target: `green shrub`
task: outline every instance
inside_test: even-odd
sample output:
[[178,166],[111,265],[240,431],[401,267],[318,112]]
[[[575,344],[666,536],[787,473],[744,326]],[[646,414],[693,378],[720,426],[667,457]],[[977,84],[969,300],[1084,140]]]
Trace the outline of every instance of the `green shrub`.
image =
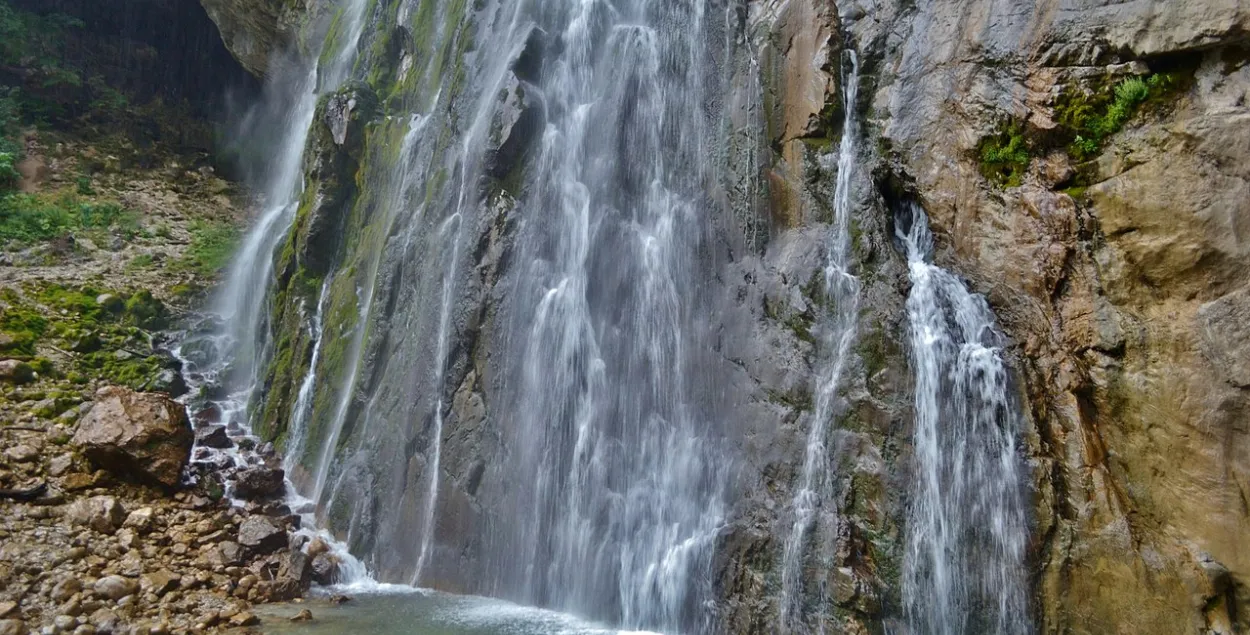
[[1166,73],[1139,77],[1131,77],[1114,84],[1087,90],[1079,88],[1071,88],[1062,95],[1056,107],[1056,119],[1073,141],[1068,145],[1068,152],[1077,160],[1086,160],[1097,154],[1105,144],[1108,138],[1120,131],[1136,114],[1144,104],[1153,99],[1161,97],[1180,87],[1182,82],[1178,75]]
[[1020,185],[1031,161],[1030,153],[1023,127],[1020,123],[1013,123],[1004,127],[996,134],[983,138],[978,146],[981,173],[988,179],[1000,185],[1015,187]]
[[17,157],[14,153],[8,152],[0,152],[0,193],[15,188],[20,177],[16,167]]
[[76,231],[116,231],[125,239],[133,238],[140,228],[137,215],[114,203],[90,203],[81,201],[75,194],[64,194],[56,196],[12,193],[0,197],[0,247],[11,243],[26,244],[60,238]]

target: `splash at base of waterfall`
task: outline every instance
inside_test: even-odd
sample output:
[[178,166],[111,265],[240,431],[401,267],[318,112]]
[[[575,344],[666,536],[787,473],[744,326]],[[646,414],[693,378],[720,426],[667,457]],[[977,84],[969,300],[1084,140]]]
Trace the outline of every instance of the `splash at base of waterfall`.
[[[648,631],[619,630],[562,613],[518,605],[498,600],[472,596],[459,596],[397,587],[355,596],[352,602],[336,605],[313,598],[306,603],[258,607],[257,611],[265,620],[264,631],[273,635],[355,635],[363,632],[372,635],[411,635],[415,633],[436,633],[440,635],[659,635]],[[314,614],[314,621],[293,624],[289,619],[306,607]]]

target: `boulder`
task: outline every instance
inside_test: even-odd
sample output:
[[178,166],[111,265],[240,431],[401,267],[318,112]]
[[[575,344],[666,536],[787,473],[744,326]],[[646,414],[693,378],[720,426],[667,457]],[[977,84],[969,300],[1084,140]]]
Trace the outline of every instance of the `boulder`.
[[82,590],[82,583],[77,577],[66,577],[55,585],[50,596],[53,601],[59,603],[65,602]]
[[287,546],[288,538],[284,529],[275,525],[270,519],[260,516],[250,516],[239,526],[238,543],[253,553],[262,554],[272,553]]
[[181,373],[173,369],[164,369],[146,385],[147,389],[154,392],[162,392],[176,398],[184,395],[190,390]]
[[26,463],[35,461],[39,455],[39,451],[30,445],[20,444],[5,450],[5,456],[11,461],[15,463]]
[[19,619],[4,619],[0,621],[0,635],[25,635],[26,631],[24,622]]
[[245,469],[238,472],[235,477],[234,490],[235,495],[241,498],[249,500],[258,500],[272,498],[282,495],[285,490],[285,474],[283,469],[260,466]]
[[126,517],[123,526],[129,528],[142,532],[151,531],[153,524],[154,510],[150,507],[144,507],[133,511]]
[[231,566],[241,564],[245,561],[245,551],[242,545],[236,542],[230,541],[223,541],[217,547],[217,551],[221,563],[226,566]]
[[113,497],[105,496],[98,496],[90,498],[77,500],[69,506],[66,512],[66,517],[71,524],[87,526],[101,533],[111,534],[121,527],[127,518],[125,510]]
[[118,575],[110,575],[97,580],[93,587],[94,592],[98,596],[112,600],[118,600],[126,596],[134,594],[138,589],[138,584],[132,580]]
[[28,383],[35,380],[36,376],[33,368],[28,364],[19,360],[9,359],[0,361],[0,382],[7,382],[15,384],[21,384]]
[[225,449],[233,447],[233,443],[227,434],[225,426],[216,425],[199,429],[196,434],[196,445],[209,448],[220,449]]
[[327,552],[323,552],[313,557],[311,565],[311,576],[313,581],[320,585],[328,586],[336,582],[339,566],[337,557],[332,554]]
[[94,405],[82,419],[72,441],[92,463],[117,475],[155,483],[173,489],[179,484],[182,472],[189,460],[194,437],[184,406],[161,394],[138,393],[123,387],[106,387],[97,392]]

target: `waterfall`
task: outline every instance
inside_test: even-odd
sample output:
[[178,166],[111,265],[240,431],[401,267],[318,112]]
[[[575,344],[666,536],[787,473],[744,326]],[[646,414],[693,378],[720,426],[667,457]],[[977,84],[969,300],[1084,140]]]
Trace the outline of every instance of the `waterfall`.
[[691,351],[697,348],[697,255],[706,221],[703,194],[710,138],[704,81],[715,76],[705,57],[709,33],[703,2],[665,0],[546,2],[537,16],[540,27],[563,45],[539,84],[549,118],[532,166],[530,194],[520,201],[521,228],[517,246],[515,288],[510,295],[516,344],[510,362],[515,382],[500,409],[509,438],[508,473],[530,480],[514,484],[515,524],[502,530],[492,554],[498,589],[519,591],[522,600],[616,621],[626,626],[688,631],[707,629],[713,543],[724,520],[729,461],[718,447],[716,421],[708,419],[693,391]]
[[333,275],[328,275],[321,286],[318,303],[309,328],[309,334],[314,341],[308,372],[303,378],[291,416],[290,428],[291,432],[283,458],[283,469],[288,472],[298,464],[298,460],[304,449],[306,422],[311,410],[313,394],[317,384],[317,370],[321,355],[322,346],[325,340],[322,328],[329,288],[333,279]]
[[[365,0],[347,0],[343,9],[343,31],[347,34],[325,68],[311,67],[296,81],[272,87],[281,103],[280,138],[263,192],[266,206],[258,221],[246,235],[221,286],[213,307],[224,325],[223,335],[218,344],[218,359],[229,362],[228,377],[221,377],[234,392],[224,405],[230,415],[246,417],[246,409],[256,390],[269,339],[266,311],[273,278],[273,253],[285,238],[294,219],[302,190],[302,163],[319,95],[334,90],[345,78],[355,55],[356,45],[362,33]],[[286,82],[287,78],[276,78],[276,82]]]
[[970,293],[958,277],[930,263],[933,242],[923,210],[912,203],[896,220],[896,234],[906,249],[912,288],[907,301],[916,383],[915,393],[914,476],[908,515],[902,586],[905,616],[914,634],[959,635],[970,633],[1025,635],[1032,632],[1027,595],[1025,551],[1027,535],[1022,458],[1015,443],[1022,424],[1013,400],[992,312],[982,296]]
[[[828,464],[827,439],[837,403],[838,390],[851,345],[855,338],[859,307],[860,282],[850,271],[850,228],[852,181],[856,167],[857,135],[856,104],[859,80],[858,59],[854,50],[847,50],[850,70],[843,76],[843,96],[845,115],[837,162],[837,178],[834,196],[834,217],[827,241],[827,260],[824,272],[824,292],[832,310],[822,345],[828,358],[818,379],[815,400],[799,483],[792,502],[794,522],[784,544],[779,626],[784,633],[800,630],[803,589],[801,577],[808,536],[823,506],[832,496]],[[830,516],[834,513],[831,508],[822,511]]]

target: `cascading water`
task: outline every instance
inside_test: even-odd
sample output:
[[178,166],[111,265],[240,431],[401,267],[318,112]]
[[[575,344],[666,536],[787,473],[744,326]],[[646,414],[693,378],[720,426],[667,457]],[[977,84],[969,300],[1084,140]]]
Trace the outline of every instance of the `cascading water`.
[[705,57],[706,20],[704,2],[663,0],[593,1],[545,2],[537,17],[541,29],[563,45],[558,58],[549,62],[539,87],[549,116],[531,174],[532,190],[522,201],[511,312],[514,317],[513,385],[502,408],[511,451],[504,469],[525,479],[512,489],[516,522],[497,541],[492,554],[497,587],[526,601],[618,621],[626,626],[681,631],[707,630],[712,545],[725,515],[723,496],[730,463],[717,448],[716,422],[707,420],[692,392],[690,351],[697,347],[698,254],[705,212],[701,191],[708,172],[704,82],[715,76]]
[[808,536],[818,513],[833,514],[832,508],[821,508],[831,497],[827,445],[828,430],[834,415],[843,371],[855,336],[859,310],[860,282],[850,271],[850,224],[853,180],[856,166],[857,138],[856,102],[859,82],[858,58],[853,50],[848,50],[849,72],[843,76],[845,113],[842,138],[839,146],[833,223],[828,236],[827,261],[824,271],[824,293],[832,307],[823,344],[827,358],[823,372],[818,380],[814,410],[812,414],[800,480],[792,502],[794,522],[785,542],[782,565],[782,590],[780,600],[780,628],[784,633],[801,630],[802,586],[801,576]]
[[915,472],[909,510],[902,588],[905,614],[912,633],[927,635],[959,635],[970,633],[1025,635],[1032,632],[1027,596],[1025,552],[1027,535],[1022,460],[1015,441],[1022,424],[1009,392],[1008,371],[1002,359],[994,317],[983,297],[969,292],[959,277],[931,264],[932,238],[924,211],[912,203],[896,220],[896,234],[906,249],[912,286],[907,305],[915,372]]
[[[304,152],[308,142],[319,96],[331,92],[344,82],[355,59],[358,41],[362,35],[366,0],[345,0],[337,17],[342,36],[322,67],[311,66],[293,83],[279,76],[269,90],[273,94],[280,133],[275,160],[268,170],[264,193],[265,209],[240,246],[212,307],[218,327],[213,333],[195,335],[178,350],[193,389],[212,384],[223,390],[225,396],[211,400],[235,436],[251,436],[249,406],[258,393],[261,370],[269,354],[270,336],[267,312],[270,307],[275,251],[286,238],[299,204]],[[294,416],[306,416],[315,384],[315,375],[310,373],[301,386]],[[343,550],[339,577],[348,580],[367,576],[363,566]],[[326,307],[320,302],[312,319],[315,341],[313,359],[320,358],[320,324]],[[229,461],[240,467],[260,458],[231,450],[223,453]],[[302,446],[301,430],[296,427],[291,446]],[[289,468],[293,463],[290,453],[282,462]],[[326,536],[337,547],[342,547]]]

